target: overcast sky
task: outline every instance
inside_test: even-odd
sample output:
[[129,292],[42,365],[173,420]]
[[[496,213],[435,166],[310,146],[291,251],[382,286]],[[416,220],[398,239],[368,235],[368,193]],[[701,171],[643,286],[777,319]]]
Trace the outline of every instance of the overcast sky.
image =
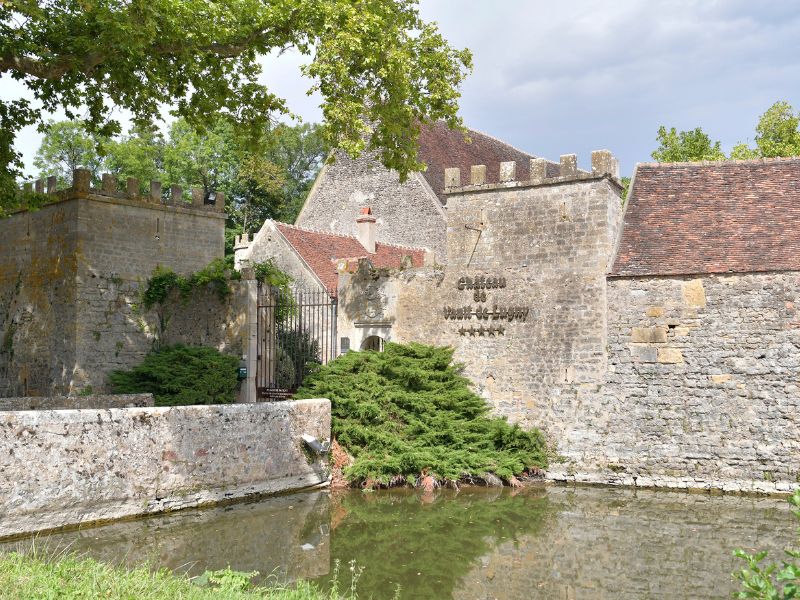
[[[436,22],[452,45],[473,50],[475,70],[462,89],[461,111],[467,126],[495,136],[533,154],[555,159],[561,154],[577,153],[581,166],[587,166],[591,149],[610,148],[621,160],[623,173],[629,174],[635,163],[649,160],[659,124],[686,129],[702,126],[713,138],[721,140],[726,150],[739,141],[752,141],[756,120],[775,100],[784,99],[800,109],[800,3],[796,0],[681,0],[575,0],[549,3],[530,0],[420,0],[423,18]],[[289,54],[279,59],[266,59],[264,81],[289,100],[290,107],[308,121],[319,120],[318,99],[304,95],[310,83],[299,78],[299,56]],[[39,137],[31,128],[22,133],[19,144],[30,172]],[[0,81],[0,97],[12,97],[16,91],[7,79]]]

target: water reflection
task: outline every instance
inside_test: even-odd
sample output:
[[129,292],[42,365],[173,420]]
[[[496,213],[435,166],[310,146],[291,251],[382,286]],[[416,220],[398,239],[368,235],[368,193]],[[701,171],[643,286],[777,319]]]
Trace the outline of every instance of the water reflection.
[[737,564],[730,554],[734,547],[771,549],[775,554],[792,543],[795,526],[785,500],[594,488],[539,487],[521,491],[474,489],[425,495],[406,490],[373,493],[349,492],[332,498],[324,491],[273,498],[260,503],[201,511],[191,511],[52,536],[49,544],[66,544],[104,560],[136,563],[149,558],[153,564],[197,573],[230,565],[235,569],[274,573],[280,581],[311,577],[325,585],[335,560],[343,565],[343,579],[349,580],[348,562],[354,560],[364,571],[358,586],[360,598],[391,598],[399,585],[401,598],[454,598],[466,600],[533,598],[561,599],[602,598],[725,598],[735,588],[729,574]]

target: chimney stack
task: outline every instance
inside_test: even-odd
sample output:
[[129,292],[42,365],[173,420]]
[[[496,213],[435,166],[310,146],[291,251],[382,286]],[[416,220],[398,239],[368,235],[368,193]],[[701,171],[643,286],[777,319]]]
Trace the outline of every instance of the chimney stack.
[[375,253],[376,247],[376,219],[372,214],[372,210],[368,206],[361,209],[360,214],[356,221],[358,229],[357,239],[369,254]]

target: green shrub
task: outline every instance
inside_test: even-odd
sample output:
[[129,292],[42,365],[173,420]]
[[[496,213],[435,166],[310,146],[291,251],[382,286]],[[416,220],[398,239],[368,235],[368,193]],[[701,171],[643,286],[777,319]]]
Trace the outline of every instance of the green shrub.
[[350,352],[338,358],[308,377],[295,398],[328,397],[332,402],[333,432],[339,442],[355,459],[345,474],[354,482],[375,481],[384,485],[402,479],[412,481],[421,475],[430,475],[440,480],[456,480],[481,476],[488,471],[507,480],[529,468],[546,466],[546,445],[539,431],[526,431],[499,418],[490,417],[488,404],[470,389],[468,380],[459,374],[459,368],[452,364],[453,349],[414,344],[404,345],[387,343],[384,352]]
[[[761,564],[767,557],[767,551],[762,551],[752,555],[738,549],[733,554],[747,563],[747,567],[733,574],[736,579],[741,582],[741,590],[734,595],[740,599],[775,600],[783,600],[800,599],[800,549],[789,549],[785,550],[787,557],[779,566],[777,563]],[[800,522],[800,489],[797,489],[788,501],[794,506],[793,514]],[[800,528],[798,532],[800,538]]]
[[115,371],[110,374],[109,381],[114,393],[153,393],[157,406],[165,406],[230,403],[234,401],[237,384],[237,369],[239,362],[236,357],[223,354],[212,348],[176,345],[153,351],[147,355],[141,364],[128,371]]
[[169,296],[173,290],[178,290],[182,299],[187,299],[193,290],[207,286],[213,286],[221,300],[225,300],[231,292],[228,284],[229,280],[238,279],[240,274],[232,270],[231,260],[222,258],[214,260],[202,269],[184,277],[165,267],[157,266],[148,280],[142,296],[142,305],[148,310],[157,304],[162,304]]

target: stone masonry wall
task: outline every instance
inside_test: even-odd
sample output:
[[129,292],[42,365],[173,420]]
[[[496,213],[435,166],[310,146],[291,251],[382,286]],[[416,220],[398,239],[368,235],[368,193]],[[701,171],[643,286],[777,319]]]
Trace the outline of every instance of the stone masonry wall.
[[296,222],[298,226],[351,235],[356,235],[356,219],[362,207],[371,207],[374,215],[377,219],[377,241],[414,247],[428,247],[439,260],[443,260],[446,253],[446,214],[438,199],[420,173],[412,173],[402,184],[397,173],[387,169],[371,155],[366,154],[354,160],[341,153],[337,153],[335,162],[323,168]]
[[137,364],[152,346],[158,323],[158,316],[142,314],[141,297],[142,285],[158,265],[186,274],[200,269],[224,253],[224,215],[210,206],[161,202],[111,191],[73,188],[54,196],[54,203],[32,212],[20,212],[0,221],[0,396],[64,395],[87,389],[102,391],[108,371]]
[[800,480],[800,272],[691,277],[609,279],[609,368],[606,386],[580,389],[564,398],[563,422],[550,430],[567,462],[553,467],[553,477],[571,480],[768,492],[790,491]]
[[[446,271],[408,271],[400,288],[391,336],[397,341],[420,341],[456,347],[455,359],[465,364],[465,374],[474,382],[476,391],[486,398],[498,413],[520,423],[542,427],[559,418],[553,406],[553,389],[602,381],[607,367],[605,273],[613,239],[613,220],[620,214],[618,188],[605,178],[595,178],[578,182],[481,191],[452,195],[448,201],[448,254]],[[484,278],[475,290],[474,281]],[[445,310],[456,310],[446,317]]]
[[153,406],[154,402],[153,395],[149,393],[139,394],[96,394],[80,396],[21,397],[0,398],[0,411],[33,410],[57,410],[99,408],[119,408]]
[[328,400],[305,400],[274,403],[159,408],[133,408],[98,410],[36,411],[0,412],[0,447],[7,449],[0,456],[0,538],[76,524],[172,510],[320,484],[328,479],[327,463],[306,453],[300,435],[307,433],[321,439],[330,438],[330,404]]
[[602,177],[547,185],[512,184],[455,191],[448,200],[448,265],[443,269],[413,269],[392,273],[364,270],[340,277],[339,334],[352,336],[351,349],[368,333],[399,342],[415,341],[455,347],[455,359],[496,414],[545,432],[558,459],[553,461],[548,476],[558,480],[633,485],[786,493],[800,482],[800,273],[779,273],[627,279],[606,277],[619,233],[621,211],[617,186]]
[[77,245],[77,201],[47,206],[38,211],[21,213],[0,221],[0,396],[17,396],[68,392],[71,369],[75,359]]

